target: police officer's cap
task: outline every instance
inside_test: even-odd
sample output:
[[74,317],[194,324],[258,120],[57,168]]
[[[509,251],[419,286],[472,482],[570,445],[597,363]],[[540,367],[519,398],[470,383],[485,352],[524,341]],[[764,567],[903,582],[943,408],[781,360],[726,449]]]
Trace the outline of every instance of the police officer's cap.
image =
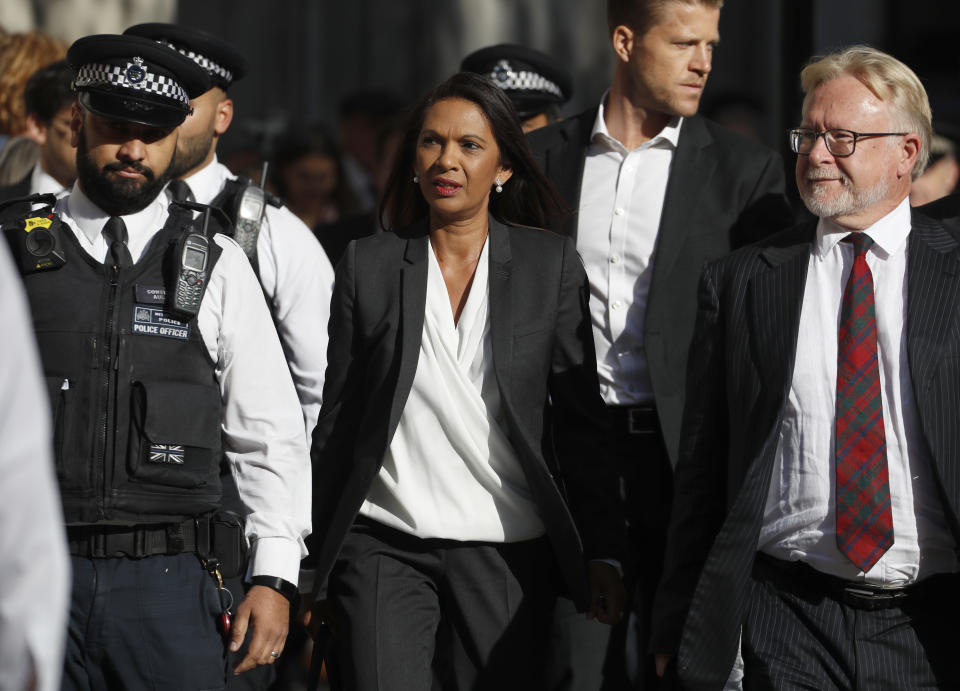
[[93,35],[79,39],[71,45],[67,53],[67,60],[74,73],[72,87],[78,94],[78,100],[85,109],[103,117],[156,127],[169,128],[179,126],[191,111],[189,101],[209,89],[208,75],[192,61],[167,47],[142,37],[113,35]]
[[561,67],[555,59],[539,51],[523,46],[511,44],[499,44],[481,49],[465,57],[461,64],[461,70],[481,74],[488,77],[505,91],[515,106],[522,120],[543,112],[553,105],[559,105],[568,101],[572,94],[572,79],[568,71]]
[[195,28],[181,25],[165,23],[143,23],[127,28],[123,34],[145,37],[170,46],[195,62],[209,73],[211,85],[226,89],[233,82],[243,77],[247,70],[247,62],[241,53],[231,45],[217,36]]

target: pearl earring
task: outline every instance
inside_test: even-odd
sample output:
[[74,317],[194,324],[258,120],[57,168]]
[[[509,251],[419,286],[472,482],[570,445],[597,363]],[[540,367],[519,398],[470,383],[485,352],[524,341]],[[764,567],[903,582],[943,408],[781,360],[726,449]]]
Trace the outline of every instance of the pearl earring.
[[497,177],[495,181],[496,185],[494,190],[498,193],[502,193],[503,190],[502,183],[499,177]]
[[413,179],[413,181],[415,184],[419,182],[419,179],[417,174],[414,174]]

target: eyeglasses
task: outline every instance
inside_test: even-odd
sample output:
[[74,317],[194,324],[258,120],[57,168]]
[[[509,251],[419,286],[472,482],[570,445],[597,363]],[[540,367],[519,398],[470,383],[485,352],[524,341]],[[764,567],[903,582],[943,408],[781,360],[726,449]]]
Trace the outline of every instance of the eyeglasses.
[[789,131],[790,148],[794,153],[802,155],[809,155],[815,146],[817,138],[823,137],[827,150],[835,157],[847,157],[854,153],[857,141],[862,138],[872,137],[901,136],[909,133],[901,132],[884,132],[862,133],[844,129],[831,129],[824,131],[817,131],[810,129],[798,128]]

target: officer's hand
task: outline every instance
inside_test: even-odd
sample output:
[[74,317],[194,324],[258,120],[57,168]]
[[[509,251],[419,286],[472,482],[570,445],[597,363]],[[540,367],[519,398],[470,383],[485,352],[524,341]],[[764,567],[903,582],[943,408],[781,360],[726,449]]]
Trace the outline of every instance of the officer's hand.
[[619,572],[615,566],[602,561],[591,561],[588,566],[588,573],[591,595],[591,605],[586,615],[588,620],[595,618],[602,623],[612,625],[618,622],[622,614],[626,598],[625,590]]
[[311,637],[316,641],[320,635],[324,626],[328,627],[332,635],[336,636],[336,628],[331,606],[328,600],[323,599],[315,602],[312,608],[305,613],[302,620],[303,624],[308,631]]
[[236,652],[240,648],[249,627],[253,630],[246,657],[234,668],[234,674],[240,674],[259,665],[272,664],[276,659],[271,652],[282,653],[288,630],[289,618],[289,602],[282,594],[265,586],[254,585],[250,589],[238,608],[232,624],[230,650]]

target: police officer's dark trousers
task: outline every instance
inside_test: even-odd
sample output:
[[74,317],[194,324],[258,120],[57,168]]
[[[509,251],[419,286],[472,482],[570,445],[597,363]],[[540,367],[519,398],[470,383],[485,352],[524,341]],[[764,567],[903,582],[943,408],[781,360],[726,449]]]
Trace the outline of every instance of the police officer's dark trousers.
[[216,627],[221,605],[212,578],[202,567],[196,555],[185,553],[138,558],[91,558],[72,556],[73,583],[63,682],[63,690],[174,689],[180,691],[223,688],[225,683],[225,642]]

